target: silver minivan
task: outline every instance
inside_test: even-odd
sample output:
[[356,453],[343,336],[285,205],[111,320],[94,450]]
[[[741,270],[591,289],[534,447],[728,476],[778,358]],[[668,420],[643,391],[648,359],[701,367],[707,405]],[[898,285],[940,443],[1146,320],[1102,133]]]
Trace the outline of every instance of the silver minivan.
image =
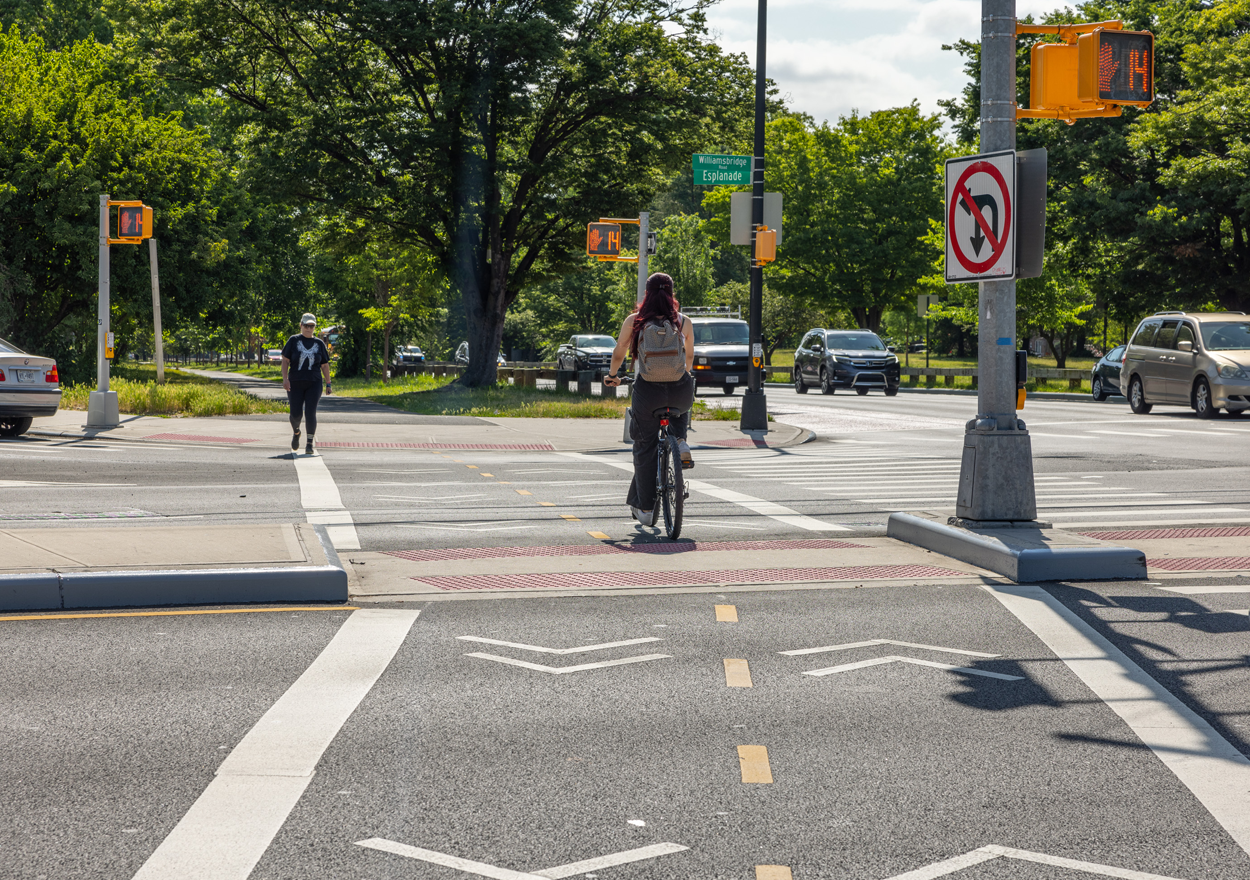
[[1235,417],[1250,408],[1250,319],[1242,312],[1196,313],[1165,311],[1144,319],[1136,329],[1124,354],[1120,385],[1135,413],[1148,414],[1156,403],[1189,406],[1202,418],[1213,418],[1222,407]]

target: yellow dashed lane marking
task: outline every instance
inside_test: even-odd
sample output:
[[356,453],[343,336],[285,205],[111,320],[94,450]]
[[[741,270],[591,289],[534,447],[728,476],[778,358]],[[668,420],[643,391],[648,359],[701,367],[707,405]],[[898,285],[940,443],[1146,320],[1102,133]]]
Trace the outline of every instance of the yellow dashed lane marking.
[[578,522],[581,520],[573,515],[565,514],[561,514],[561,518],[571,522]]
[[493,474],[485,473],[480,473],[480,476],[493,478],[494,476]]
[[209,609],[162,611],[90,613],[50,614],[15,616],[0,616],[0,621],[73,619],[166,616],[260,613],[273,612],[334,611],[351,611],[358,610],[358,606],[335,606],[331,607],[294,607],[227,609]]
[[756,865],[756,880],[793,880],[791,870],[788,866],[768,865]]
[[738,617],[737,610],[735,605],[715,605],[716,620],[719,622],[738,622]]
[[724,659],[726,681],[727,687],[753,687],[748,662],[744,659]]
[[604,533],[596,531],[589,531],[586,533],[590,536],[599,540],[610,540],[610,536]]
[[758,745],[741,745],[737,747],[740,763],[742,783],[752,783],[771,784],[773,781],[766,747]]
[[525,496],[529,496],[533,494],[527,490],[523,490],[517,489],[519,490],[514,490],[519,494]]
[[540,507],[541,506],[556,506],[555,503],[551,502],[539,502]]
[[474,469],[478,469],[479,466],[473,465],[466,465],[467,468]]
[[499,484],[504,485],[511,485],[511,481],[498,481]]

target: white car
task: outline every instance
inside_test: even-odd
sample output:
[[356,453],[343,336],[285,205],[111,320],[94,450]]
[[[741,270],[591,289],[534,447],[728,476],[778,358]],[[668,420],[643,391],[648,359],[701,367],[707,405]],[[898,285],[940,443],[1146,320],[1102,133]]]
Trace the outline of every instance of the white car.
[[0,436],[13,437],[25,433],[30,427],[34,417],[52,416],[57,413],[61,398],[61,391],[55,359],[30,355],[0,338]]

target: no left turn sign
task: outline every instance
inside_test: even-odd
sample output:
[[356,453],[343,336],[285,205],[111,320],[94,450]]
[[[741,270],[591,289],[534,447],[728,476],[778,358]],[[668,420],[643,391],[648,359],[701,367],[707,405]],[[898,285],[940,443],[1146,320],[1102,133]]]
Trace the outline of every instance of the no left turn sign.
[[1016,200],[1016,156],[1014,150],[946,160],[945,165],[946,199],[944,217],[946,229],[945,277],[947,283],[954,283],[1012,279],[1016,274],[1014,216]]

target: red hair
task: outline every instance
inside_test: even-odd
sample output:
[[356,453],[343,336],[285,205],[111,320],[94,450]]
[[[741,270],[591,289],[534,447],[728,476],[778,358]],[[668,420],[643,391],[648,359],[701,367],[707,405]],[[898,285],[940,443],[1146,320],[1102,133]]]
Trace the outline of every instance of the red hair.
[[631,340],[631,354],[636,361],[639,337],[643,327],[650,322],[660,320],[668,320],[676,326],[679,320],[679,316],[673,290],[673,279],[665,273],[654,273],[647,279],[644,298],[635,315]]

